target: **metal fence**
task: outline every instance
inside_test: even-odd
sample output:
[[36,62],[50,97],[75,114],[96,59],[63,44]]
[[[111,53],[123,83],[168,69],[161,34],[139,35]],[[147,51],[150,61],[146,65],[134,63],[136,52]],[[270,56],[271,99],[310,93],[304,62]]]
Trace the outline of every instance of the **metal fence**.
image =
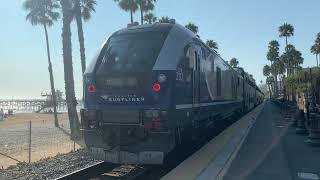
[[60,153],[66,153],[81,148],[81,146],[70,139],[70,131],[67,113],[60,113],[58,116],[60,128],[54,126],[53,114],[35,113],[19,113],[8,117],[1,121],[0,122],[0,168],[6,168],[19,162],[34,162],[45,158],[52,157]]

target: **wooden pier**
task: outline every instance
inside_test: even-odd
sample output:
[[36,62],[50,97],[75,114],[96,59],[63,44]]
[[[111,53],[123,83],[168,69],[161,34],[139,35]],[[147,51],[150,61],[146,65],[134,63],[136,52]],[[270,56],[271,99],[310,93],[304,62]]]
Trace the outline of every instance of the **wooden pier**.
[[[46,100],[0,100],[0,108],[17,111],[35,112],[40,110],[41,108],[45,107],[48,103],[48,101]],[[67,111],[66,101],[61,101],[57,102],[57,110],[60,111]],[[83,105],[82,101],[78,101],[78,105],[77,108],[79,111],[79,108],[83,106]]]

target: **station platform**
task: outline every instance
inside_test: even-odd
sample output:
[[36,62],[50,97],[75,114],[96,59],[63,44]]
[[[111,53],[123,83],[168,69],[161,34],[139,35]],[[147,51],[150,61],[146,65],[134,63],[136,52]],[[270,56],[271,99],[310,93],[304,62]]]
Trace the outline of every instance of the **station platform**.
[[205,180],[209,179],[226,180],[299,180],[307,179],[310,180],[319,180],[320,174],[320,148],[307,146],[304,142],[307,138],[306,136],[297,135],[294,128],[289,126],[290,122],[284,119],[281,114],[281,109],[278,104],[268,101],[256,108],[229,127],[209,142],[199,150],[162,178],[164,180],[182,179],[186,180],[190,179]]

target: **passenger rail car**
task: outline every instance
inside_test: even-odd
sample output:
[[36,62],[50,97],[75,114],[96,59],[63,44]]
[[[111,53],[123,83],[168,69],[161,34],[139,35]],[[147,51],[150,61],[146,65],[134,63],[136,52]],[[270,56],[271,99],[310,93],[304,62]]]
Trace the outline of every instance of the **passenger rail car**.
[[81,121],[85,142],[87,146],[96,158],[115,163],[140,164],[162,164],[165,156],[181,142],[201,137],[202,133],[228,117],[248,111],[260,103],[263,95],[252,79],[241,68],[233,69],[213,50],[207,47],[193,32],[178,24],[156,24],[130,27],[116,32],[105,42],[84,74],[84,107],[81,111]]

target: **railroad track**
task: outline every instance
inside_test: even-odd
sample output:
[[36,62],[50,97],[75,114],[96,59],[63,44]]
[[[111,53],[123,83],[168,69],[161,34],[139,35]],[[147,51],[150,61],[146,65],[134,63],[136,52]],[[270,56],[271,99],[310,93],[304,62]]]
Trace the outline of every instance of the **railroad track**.
[[91,166],[87,167],[63,176],[55,180],[77,179],[76,180],[80,179],[105,180],[130,180],[139,179],[146,180],[155,179],[159,179],[170,171],[174,168],[193,153],[199,149],[210,140],[223,131],[227,127],[234,122],[234,120],[231,122],[227,122],[217,127],[212,131],[210,136],[200,142],[190,144],[188,143],[176,148],[175,150],[168,155],[168,160],[165,164],[158,166],[146,166],[124,165],[117,165],[110,163],[104,162],[100,162]]
[[103,162],[99,162],[95,164],[81,169],[65,175],[58,178],[56,180],[87,180],[91,179],[96,180],[133,180],[140,176],[147,171],[148,168],[142,166],[130,165],[116,165],[111,163]]

